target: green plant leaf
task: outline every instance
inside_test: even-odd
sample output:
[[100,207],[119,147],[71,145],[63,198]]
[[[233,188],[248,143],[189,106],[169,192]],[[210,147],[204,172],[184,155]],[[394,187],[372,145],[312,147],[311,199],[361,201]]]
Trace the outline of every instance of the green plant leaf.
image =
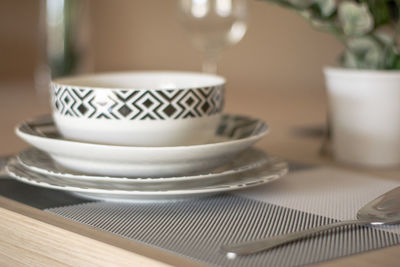
[[400,33],[400,0],[295,0],[262,0],[260,1],[270,2],[295,11],[309,21],[310,25],[319,30],[327,31],[334,35],[344,46],[346,50],[341,54],[340,59],[342,66],[350,68],[369,69],[400,69],[400,47],[398,47],[398,37]]
[[375,23],[375,27],[389,23],[391,20],[391,13],[390,6],[389,6],[392,1],[384,0],[366,0],[365,2],[368,6]]
[[344,51],[339,58],[340,65],[345,68],[355,69],[358,68],[358,61],[355,55],[352,53],[348,51]]
[[374,32],[374,36],[383,44],[386,46],[389,46],[393,44],[393,40],[392,35],[386,32],[377,30],[377,31]]
[[339,20],[342,27],[344,34],[348,36],[360,36],[369,32],[373,29],[374,25],[373,17],[370,13],[366,4],[360,4],[348,1],[346,1],[341,3],[338,9]]
[[315,0],[287,0],[287,2],[288,2],[294,6],[300,9],[304,9],[307,8],[314,3]]
[[336,5],[334,0],[315,0],[313,4],[306,9],[297,12],[311,23],[310,24],[316,29],[324,31],[337,32],[337,26],[335,21],[334,16],[336,9]]
[[367,69],[376,69],[383,68],[381,64],[383,56],[383,50],[377,41],[370,37],[358,37],[356,38],[352,38],[347,41],[348,49],[344,54],[343,63],[345,67]]
[[389,53],[386,54],[385,60],[384,64],[385,62],[384,68],[387,69],[400,69],[400,56],[396,51],[392,50],[390,50]]
[[287,8],[300,11],[300,10],[304,10],[310,6],[315,0],[260,0],[262,1],[269,2]]
[[316,0],[315,3],[319,8],[322,16],[324,17],[328,17],[332,15],[336,10],[336,1],[334,0]]

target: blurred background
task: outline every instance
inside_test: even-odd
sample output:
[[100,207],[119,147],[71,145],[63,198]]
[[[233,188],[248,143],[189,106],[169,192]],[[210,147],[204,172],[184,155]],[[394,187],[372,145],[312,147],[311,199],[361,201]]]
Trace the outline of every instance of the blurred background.
[[[324,84],[322,66],[335,64],[336,58],[340,53],[342,48],[331,35],[315,31],[303,18],[296,14],[272,4],[261,1],[249,0],[248,25],[247,33],[239,43],[224,50],[219,60],[218,73],[226,77],[228,82],[226,109],[254,115],[264,111],[252,110],[252,102],[246,100],[246,95],[256,95],[261,90],[266,90],[288,98],[315,96],[323,102],[324,96]],[[89,4],[87,20],[90,30],[88,46],[86,50],[90,70],[95,72],[129,70],[179,70],[200,71],[203,54],[194,48],[186,37],[178,18],[177,0],[92,0]],[[49,101],[35,91],[34,75],[40,64],[43,43],[40,30],[40,0],[0,0],[0,82],[3,86],[19,92],[14,94],[13,99],[7,99],[7,92],[0,92],[2,110],[8,107],[15,110],[18,97],[32,98],[31,104],[26,104],[20,115],[11,119],[3,112],[1,119],[4,126],[12,129],[18,119],[27,119],[29,113],[47,112]],[[291,108],[275,99],[259,99],[259,106],[264,104],[268,113],[268,105],[282,105],[282,110]],[[315,107],[306,107],[310,114],[324,113],[324,103],[315,103]],[[9,140],[15,137],[11,130]]]
[[[249,0],[249,23],[247,32],[242,41],[224,51],[219,61],[219,73],[227,77],[229,83],[233,88],[243,90],[262,89],[266,90],[305,91],[316,91],[323,90],[323,81],[321,71],[322,66],[335,63],[335,59],[341,50],[340,45],[336,43],[332,36],[315,31],[298,15],[274,5],[260,1]],[[91,32],[90,51],[92,55],[94,71],[158,69],[199,71],[201,66],[202,53],[193,48],[185,36],[177,16],[177,2],[173,0],[95,0],[90,2],[90,22]],[[0,59],[0,78],[1,82],[22,81],[32,81],[34,71],[37,64],[39,47],[39,20],[40,0],[1,0],[0,5]]]

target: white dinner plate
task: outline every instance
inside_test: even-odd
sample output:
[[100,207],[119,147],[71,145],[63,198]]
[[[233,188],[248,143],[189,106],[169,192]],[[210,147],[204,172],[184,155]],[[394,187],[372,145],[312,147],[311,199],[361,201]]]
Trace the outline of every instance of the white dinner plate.
[[206,185],[189,186],[185,183],[176,183],[172,187],[169,183],[165,186],[161,185],[156,188],[147,188],[139,185],[111,183],[98,183],[95,181],[85,180],[87,181],[68,179],[62,179],[49,175],[39,174],[24,167],[19,163],[17,159],[13,158],[8,163],[5,169],[9,176],[23,182],[36,186],[70,192],[86,198],[93,199],[111,201],[138,201],[183,199],[210,195],[218,193],[248,188],[270,182],[279,178],[286,174],[288,169],[287,163],[279,159],[275,158],[268,163],[260,167],[237,174],[230,175],[216,184]]
[[221,180],[229,176],[239,174],[257,168],[261,167],[274,161],[274,158],[267,156],[262,150],[254,148],[250,148],[240,154],[231,161],[213,170],[201,174],[195,175],[151,178],[145,177],[116,177],[93,175],[71,171],[71,170],[64,168],[55,162],[47,153],[32,147],[17,154],[16,158],[19,164],[28,169],[39,174],[49,175],[61,179],[68,179],[94,182],[101,183],[117,183],[137,185],[146,185],[155,187],[161,184],[166,184],[183,183],[194,186],[198,184],[203,185],[216,183]]
[[198,174],[222,165],[230,161],[239,153],[243,151],[265,136],[268,130],[267,124],[260,120],[244,116],[228,115],[223,115],[214,137],[205,144],[186,146],[162,147],[144,147],[109,145],[91,143],[68,140],[60,136],[50,115],[46,115],[20,124],[16,129],[17,135],[33,146],[48,153],[57,163],[69,169],[80,172],[97,175],[124,176],[162,177]]

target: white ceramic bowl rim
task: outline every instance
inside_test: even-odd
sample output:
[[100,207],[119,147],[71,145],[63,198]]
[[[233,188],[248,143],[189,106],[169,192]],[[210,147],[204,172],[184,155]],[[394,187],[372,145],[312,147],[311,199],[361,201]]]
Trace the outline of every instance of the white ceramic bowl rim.
[[94,74],[90,74],[66,77],[53,80],[52,83],[54,85],[92,89],[130,90],[170,90],[199,88],[221,86],[225,84],[225,78],[217,75],[193,72],[165,71],[136,71],[132,72],[114,72]]

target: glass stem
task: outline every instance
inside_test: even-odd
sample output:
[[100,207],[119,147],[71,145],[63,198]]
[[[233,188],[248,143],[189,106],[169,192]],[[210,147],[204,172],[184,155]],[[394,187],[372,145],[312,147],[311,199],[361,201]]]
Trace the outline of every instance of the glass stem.
[[216,52],[207,52],[204,57],[202,67],[202,71],[205,73],[216,74],[217,72],[217,67],[218,53]]

